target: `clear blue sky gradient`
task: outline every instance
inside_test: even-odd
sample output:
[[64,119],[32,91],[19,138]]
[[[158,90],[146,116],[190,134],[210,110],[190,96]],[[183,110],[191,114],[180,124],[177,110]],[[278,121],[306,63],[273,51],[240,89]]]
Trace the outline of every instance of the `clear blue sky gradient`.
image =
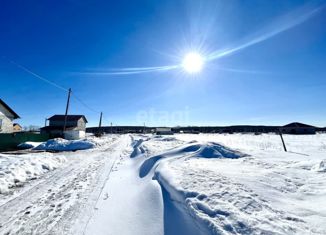
[[[320,126],[326,126],[326,9],[323,1],[286,1],[282,0],[268,1],[243,1],[239,0],[223,1],[180,1],[176,0],[156,1],[151,0],[133,1],[90,1],[69,0],[65,1],[2,1],[0,9],[0,97],[22,117],[19,121],[22,125],[43,125],[45,118],[55,114],[64,114],[67,93],[39,79],[23,70],[10,61],[24,66],[33,72],[65,88],[72,88],[73,92],[85,103],[93,109],[104,113],[104,124],[133,125],[173,126],[178,125],[218,125],[251,124],[282,125],[292,121],[299,121]],[[195,49],[205,55],[214,51],[232,47],[260,33],[262,29],[277,28],[287,21],[294,20],[302,14],[301,9],[313,9],[318,8],[318,12],[303,22],[268,39],[206,64],[202,72],[195,76],[187,74],[180,69],[127,75],[116,75],[101,73],[111,69],[162,66],[179,64],[184,54]],[[70,114],[85,114],[90,121],[89,126],[97,125],[99,114],[89,109],[75,99],[72,99]]]

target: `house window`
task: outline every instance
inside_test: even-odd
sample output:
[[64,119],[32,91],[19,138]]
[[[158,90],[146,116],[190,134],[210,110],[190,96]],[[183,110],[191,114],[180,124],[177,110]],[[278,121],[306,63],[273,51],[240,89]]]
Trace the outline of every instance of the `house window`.
[[2,128],[2,119],[0,119],[0,131]]

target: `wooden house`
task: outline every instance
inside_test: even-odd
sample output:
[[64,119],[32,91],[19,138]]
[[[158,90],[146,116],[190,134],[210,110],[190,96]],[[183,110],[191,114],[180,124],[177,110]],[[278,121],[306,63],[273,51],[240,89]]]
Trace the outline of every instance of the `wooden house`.
[[[86,123],[88,122],[85,116],[83,115],[67,115],[67,119],[65,119],[65,115],[55,115],[49,118],[48,117],[49,125],[42,128],[41,129],[41,133],[45,133],[50,134],[51,137],[63,137],[67,139],[78,139],[83,138],[85,137],[86,129]],[[66,128],[64,132],[65,121],[66,123]]]

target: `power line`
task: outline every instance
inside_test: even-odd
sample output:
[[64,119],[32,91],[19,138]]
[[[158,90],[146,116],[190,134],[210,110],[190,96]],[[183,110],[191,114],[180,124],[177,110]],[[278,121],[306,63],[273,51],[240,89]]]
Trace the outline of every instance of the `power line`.
[[[32,71],[26,67],[11,60],[8,60],[8,61],[24,71],[41,80],[63,91],[68,92],[69,90],[58,84]],[[89,110],[95,113],[99,113],[101,112],[97,110],[86,104],[82,99],[77,96],[72,91],[71,95],[72,93],[73,98]]]
[[74,98],[78,101],[85,107],[91,111],[95,113],[101,113],[101,112],[95,109],[88,105],[80,98],[73,93],[75,92],[72,92],[72,94],[73,98]]
[[43,81],[57,88],[66,92],[69,90],[65,88],[45,78],[33,72],[27,68],[11,60],[9,60],[9,62],[15,65],[26,72]]

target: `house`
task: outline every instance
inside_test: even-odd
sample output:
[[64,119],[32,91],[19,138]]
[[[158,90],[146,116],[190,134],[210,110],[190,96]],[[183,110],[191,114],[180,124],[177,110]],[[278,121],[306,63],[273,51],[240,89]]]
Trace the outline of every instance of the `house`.
[[309,125],[297,122],[293,122],[293,123],[288,124],[281,127],[280,126],[280,131],[285,134],[316,134],[316,127]]
[[165,127],[160,127],[156,128],[156,134],[159,135],[173,135],[173,132],[171,128]]
[[[65,115],[55,115],[47,119],[49,121],[49,125],[42,128],[41,129],[41,133],[45,133],[50,134],[51,137],[63,137],[66,139],[78,139],[83,138],[85,137],[87,118],[83,115],[67,115],[67,120]],[[65,121],[66,119],[66,129],[64,132]]]
[[0,133],[12,133],[13,131],[13,120],[20,118],[4,101],[0,99]]
[[14,123],[13,126],[13,132],[21,132],[22,130],[22,126],[19,124],[18,123]]

